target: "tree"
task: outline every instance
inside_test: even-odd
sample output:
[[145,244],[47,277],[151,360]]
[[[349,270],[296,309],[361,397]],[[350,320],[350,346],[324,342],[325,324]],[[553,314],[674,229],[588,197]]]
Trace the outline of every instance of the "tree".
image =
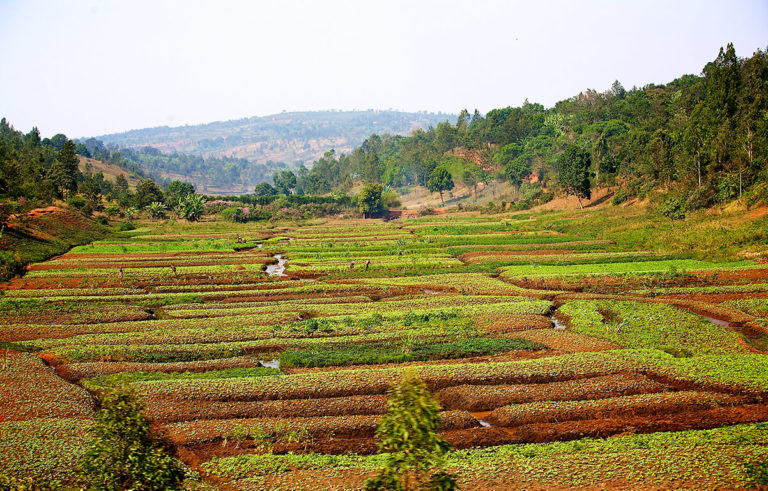
[[443,167],[436,167],[431,173],[427,182],[426,187],[431,191],[440,193],[441,201],[444,205],[443,192],[454,188],[454,183],[451,174]]
[[282,171],[279,173],[274,173],[273,180],[276,188],[280,194],[288,195],[292,194],[292,190],[296,188],[297,181],[296,176],[293,172],[289,171]]
[[129,192],[129,187],[128,182],[124,174],[120,173],[116,178],[113,188],[114,193],[118,196],[122,194],[125,194]]
[[672,221],[677,220],[681,220],[685,218],[685,214],[682,207],[681,203],[677,199],[671,198],[661,204],[657,210],[659,213]]
[[383,185],[376,183],[368,183],[363,188],[358,196],[358,205],[359,209],[363,214],[365,218],[369,218],[379,216],[383,211],[384,207],[382,199]]
[[255,187],[254,191],[254,195],[259,197],[266,196],[273,196],[278,194],[277,190],[273,186],[266,182],[262,182]]
[[189,221],[196,221],[200,219],[204,213],[205,209],[205,199],[202,195],[196,194],[185,196],[176,208],[177,213],[181,218],[185,218]]
[[75,149],[75,145],[72,140],[68,140],[62,146],[53,165],[50,170],[51,177],[58,187],[67,196],[76,191],[78,178],[80,177],[79,164],[79,159],[76,154]]
[[139,208],[143,208],[156,201],[161,202],[165,199],[162,191],[156,183],[150,179],[146,179],[137,184],[135,196],[136,202]]
[[583,208],[581,201],[582,198],[590,199],[591,195],[589,176],[589,171],[591,163],[590,153],[571,143],[560,156],[558,160],[558,178],[561,188],[565,191],[567,195],[573,195],[578,198],[580,207]]
[[173,180],[168,186],[165,192],[165,199],[164,201],[168,208],[175,208],[183,198],[191,194],[195,194],[195,188],[193,185],[183,181]]
[[442,425],[439,403],[432,397],[425,384],[414,371],[406,371],[401,381],[389,390],[388,410],[380,422],[376,432],[380,452],[387,454],[386,461],[378,476],[366,483],[366,489],[375,490],[458,489],[454,477],[442,470],[445,457],[451,445],[437,434]]
[[163,452],[151,432],[148,421],[142,413],[143,406],[131,390],[123,388],[116,388],[105,393],[101,398],[101,409],[98,411],[93,429],[94,441],[81,460],[80,469],[82,477],[93,489],[116,490],[153,490],[180,489],[184,476],[184,471],[177,461]]
[[462,172],[461,181],[468,189],[473,188],[476,198],[477,194],[477,184],[478,180],[474,173],[468,169],[466,169]]

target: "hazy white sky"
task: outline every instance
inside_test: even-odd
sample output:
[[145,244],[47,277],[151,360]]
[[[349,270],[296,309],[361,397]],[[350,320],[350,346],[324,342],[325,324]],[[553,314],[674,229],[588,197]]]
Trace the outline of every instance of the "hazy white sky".
[[191,124],[296,110],[368,108],[457,112],[462,108],[486,110],[523,103],[525,97],[548,107],[589,87],[605,91],[616,78],[628,87],[667,82],[685,73],[699,73],[705,63],[715,58],[719,48],[732,40],[740,57],[768,47],[768,0],[694,1],[551,1],[287,0],[263,1],[126,0],[122,1],[0,0],[0,114],[23,132],[37,125],[45,137],[61,131],[74,138],[152,126]]

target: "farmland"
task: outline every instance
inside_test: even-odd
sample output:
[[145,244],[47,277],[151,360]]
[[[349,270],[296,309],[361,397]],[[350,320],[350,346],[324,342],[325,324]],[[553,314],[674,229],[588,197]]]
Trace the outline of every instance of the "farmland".
[[595,213],[485,215],[456,213],[393,221],[322,219],[301,223],[147,222],[26,268],[25,274],[2,285],[0,300],[0,474],[38,481],[72,482],[78,457],[85,451],[98,395],[109,386],[130,385],[141,396],[154,429],[197,477],[214,486],[247,489],[360,488],[381,463],[373,433],[385,409],[387,390],[408,370],[415,370],[442,404],[442,436],[454,446],[446,464],[464,489],[587,486],[715,489],[747,486],[750,478],[743,464],[768,461],[768,268],[763,251],[729,252],[719,243],[700,251],[674,239],[679,232],[664,224],[657,232],[670,246],[652,249],[653,237],[615,226],[622,218]]

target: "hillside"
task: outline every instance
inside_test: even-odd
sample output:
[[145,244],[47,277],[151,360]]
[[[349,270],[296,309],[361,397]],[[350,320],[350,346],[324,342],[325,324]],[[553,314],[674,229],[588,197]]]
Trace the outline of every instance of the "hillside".
[[0,225],[0,281],[6,281],[23,270],[27,264],[46,260],[51,257],[67,252],[71,247],[87,243],[104,236],[108,229],[81,215],[56,206],[34,209],[20,215],[13,215]]
[[121,174],[125,176],[131,191],[135,190],[136,186],[142,179],[136,174],[114,164],[104,162],[90,158],[79,156],[79,168],[81,172],[86,173],[90,171],[94,173],[101,172],[108,181],[114,182],[117,177]]
[[370,110],[366,111],[340,111],[288,112],[267,116],[176,127],[159,127],[133,130],[123,133],[104,135],[97,138],[108,144],[116,144],[123,148],[137,148],[151,146],[165,152],[177,152],[210,157],[242,158],[252,162],[265,163],[269,161],[293,164],[297,162],[308,163],[320,157],[328,150],[334,149],[338,152],[349,152],[361,143],[372,133],[407,134],[418,128],[424,129],[450,119],[455,119],[455,115],[436,113],[415,113]]

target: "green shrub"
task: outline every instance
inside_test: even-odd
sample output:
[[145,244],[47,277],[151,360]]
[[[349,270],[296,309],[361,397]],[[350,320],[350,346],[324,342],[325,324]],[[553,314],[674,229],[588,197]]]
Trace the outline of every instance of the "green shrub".
[[86,205],[86,201],[83,197],[75,195],[77,196],[71,196],[67,201],[68,206],[75,209],[79,210],[83,210]]
[[92,489],[117,490],[131,489],[142,490],[155,490],[180,489],[185,473],[179,462],[164,453],[151,433],[148,421],[142,413],[143,406],[130,389],[117,388],[105,392],[101,399],[101,408],[98,412],[93,430],[94,440],[80,462],[81,477]]
[[442,471],[446,457],[451,445],[437,434],[443,424],[439,414],[440,406],[427,389],[426,385],[413,371],[406,371],[402,380],[389,391],[388,411],[383,417],[376,431],[379,451],[387,455],[384,465],[377,476],[366,483],[366,490],[389,490],[434,489],[449,490],[458,489],[454,476]]
[[657,212],[663,216],[670,219],[672,221],[677,220],[681,220],[685,218],[685,214],[682,207],[681,203],[677,199],[673,198],[669,198],[662,203],[657,209]]
[[244,223],[248,220],[243,211],[241,207],[229,207],[221,211],[220,215],[224,220],[231,221],[237,223]]
[[134,223],[130,221],[126,221],[124,222],[120,222],[118,225],[118,231],[130,231],[135,229],[136,227]]
[[712,192],[705,188],[702,188],[691,192],[685,200],[684,209],[687,211],[694,211],[706,208],[712,205]]
[[754,185],[750,188],[748,192],[744,194],[744,202],[749,207],[761,205],[768,205],[768,182],[762,182]]
[[615,207],[627,201],[630,197],[628,191],[622,187],[615,193],[612,199],[612,203]]

